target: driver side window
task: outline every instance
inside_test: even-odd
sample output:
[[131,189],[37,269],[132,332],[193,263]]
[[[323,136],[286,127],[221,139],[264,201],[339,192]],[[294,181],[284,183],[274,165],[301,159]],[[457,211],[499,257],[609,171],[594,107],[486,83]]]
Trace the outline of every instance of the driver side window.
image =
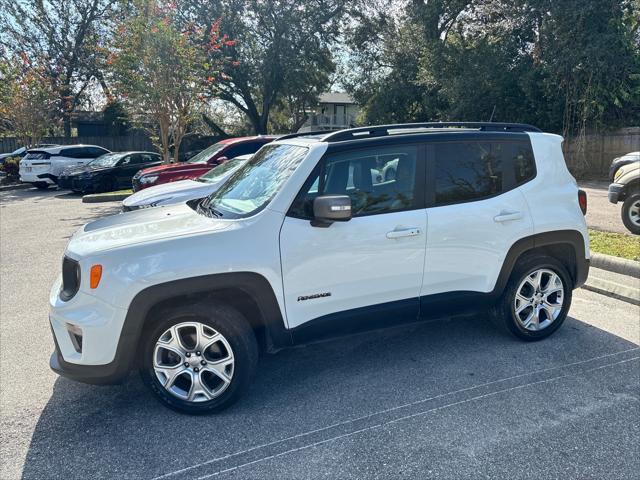
[[347,195],[351,198],[353,217],[413,209],[415,204],[416,165],[417,147],[413,145],[399,145],[390,147],[357,150],[337,153],[322,159],[294,201],[289,211],[289,215],[298,218],[309,219],[313,218],[313,201],[317,196],[334,194],[339,195]]

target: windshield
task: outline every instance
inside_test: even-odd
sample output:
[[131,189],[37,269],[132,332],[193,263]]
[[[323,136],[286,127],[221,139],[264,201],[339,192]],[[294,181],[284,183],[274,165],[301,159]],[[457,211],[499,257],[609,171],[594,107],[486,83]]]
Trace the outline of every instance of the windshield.
[[203,182],[208,183],[216,182],[222,179],[222,178],[248,161],[248,159],[235,158],[235,159],[228,160],[221,164],[217,166],[205,174],[198,178],[198,180]]
[[216,143],[195,155],[186,161],[186,163],[206,163],[214,154],[223,149],[226,144],[220,143]]
[[216,192],[215,192],[201,205],[213,215],[228,218],[239,218],[251,216],[264,208],[294,171],[309,151],[306,147],[287,145],[265,145]]
[[117,154],[112,153],[108,154],[105,154],[87,163],[91,166],[106,167],[116,166],[116,163],[124,156],[121,154]]

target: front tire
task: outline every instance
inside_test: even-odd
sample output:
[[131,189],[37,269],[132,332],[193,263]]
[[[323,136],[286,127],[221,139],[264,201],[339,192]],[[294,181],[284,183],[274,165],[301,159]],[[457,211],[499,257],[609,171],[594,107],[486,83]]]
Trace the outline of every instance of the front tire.
[[573,280],[562,263],[555,258],[544,255],[530,255],[520,260],[514,269],[501,299],[494,307],[491,312],[494,322],[522,340],[529,341],[540,340],[549,336],[559,329],[565,320],[571,304],[573,285]]
[[246,319],[233,308],[223,305],[192,305],[169,310],[145,337],[147,341],[143,348],[142,366],[140,373],[143,381],[166,407],[188,414],[205,414],[218,412],[234,403],[248,387],[257,365],[258,351],[256,339]]
[[636,235],[640,235],[640,192],[631,194],[627,197],[623,204],[621,211],[622,220],[626,228],[632,233]]

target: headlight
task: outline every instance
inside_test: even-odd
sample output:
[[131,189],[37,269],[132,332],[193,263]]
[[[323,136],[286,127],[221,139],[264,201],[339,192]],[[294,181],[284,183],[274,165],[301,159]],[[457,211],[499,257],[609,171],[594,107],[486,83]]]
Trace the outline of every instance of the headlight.
[[622,169],[618,169],[616,172],[614,177],[614,181],[616,180],[623,175],[623,173]]
[[158,175],[153,175],[149,176],[144,176],[139,179],[140,183],[145,184],[154,182],[158,177]]

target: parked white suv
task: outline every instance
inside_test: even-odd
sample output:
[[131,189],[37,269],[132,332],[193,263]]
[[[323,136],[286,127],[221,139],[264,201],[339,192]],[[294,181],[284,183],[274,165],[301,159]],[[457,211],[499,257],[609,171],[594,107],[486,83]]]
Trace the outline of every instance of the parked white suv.
[[30,183],[40,189],[45,189],[57,183],[57,179],[61,172],[68,167],[82,165],[100,156],[110,152],[102,147],[91,145],[67,145],[33,149],[29,150],[20,163],[19,168],[20,180],[24,183]]
[[[561,148],[562,138],[524,124],[449,123],[378,126],[307,136],[289,135],[262,147],[247,164],[210,197],[184,204],[133,211],[101,219],[85,225],[70,239],[62,264],[62,273],[50,292],[50,320],[56,345],[50,367],[59,374],[91,384],[120,382],[131,370],[139,370],[145,383],[168,407],[191,413],[215,412],[231,404],[250,383],[260,351],[270,352],[310,340],[463,311],[490,311],[495,320],[522,340],[539,340],[555,332],[565,320],[574,290],[585,282],[589,267],[588,235],[583,214],[587,200],[566,168]],[[387,162],[394,162],[396,173],[391,181],[370,173],[383,171]]]

